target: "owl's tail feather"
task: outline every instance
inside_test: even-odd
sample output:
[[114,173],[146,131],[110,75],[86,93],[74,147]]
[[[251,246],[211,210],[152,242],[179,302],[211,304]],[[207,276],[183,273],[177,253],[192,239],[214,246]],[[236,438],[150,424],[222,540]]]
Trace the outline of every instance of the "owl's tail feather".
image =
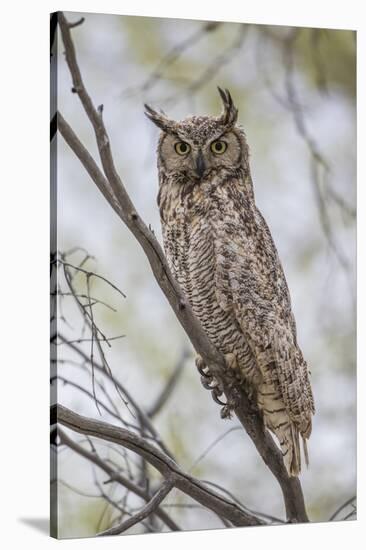
[[283,444],[280,446],[284,457],[284,462],[289,475],[292,476],[298,476],[301,471],[301,466],[302,460],[300,446],[300,436],[302,440],[303,452],[306,466],[309,467],[309,458],[306,438],[299,431],[298,427],[295,424],[291,423],[288,427],[289,437],[282,439]]
[[305,438],[304,437],[302,438],[303,444],[303,449],[305,460],[306,465],[308,468],[309,464],[309,457],[308,453],[307,442]]
[[[289,453],[292,459],[288,469],[289,475],[296,476],[300,473],[301,469],[301,456],[300,449],[299,434],[298,430],[293,423],[290,423],[290,427],[291,435],[290,444],[291,448]],[[286,459],[285,462],[286,465]]]
[[310,421],[300,423],[295,421],[291,416],[284,403],[281,395],[273,383],[265,382],[259,387],[258,394],[258,404],[263,413],[263,418],[265,426],[274,434],[280,446],[282,453],[285,466],[289,476],[297,476],[301,473],[302,458],[301,453],[300,438],[302,439],[304,460],[307,467],[309,463],[309,459],[306,441],[310,435],[311,431],[311,425]]
[[[282,453],[285,466],[289,476],[298,476],[301,470],[301,460],[300,437],[299,426],[291,420],[288,412],[273,385],[263,384],[258,393],[258,404],[263,413],[263,418],[265,425],[275,436],[280,446]],[[308,462],[307,453],[304,448],[305,461]]]

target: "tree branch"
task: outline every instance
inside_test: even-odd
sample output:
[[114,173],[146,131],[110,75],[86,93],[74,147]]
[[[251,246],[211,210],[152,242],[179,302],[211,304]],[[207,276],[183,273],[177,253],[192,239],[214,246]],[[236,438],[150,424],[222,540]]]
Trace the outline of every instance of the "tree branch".
[[[245,41],[248,31],[248,26],[244,24],[239,24],[239,29],[231,45],[219,52],[217,56],[212,61],[205,69],[201,75],[197,79],[192,81],[183,91],[184,94],[194,94],[213,79],[225,65],[229,63],[234,59],[235,55],[239,53]],[[175,96],[171,96],[165,99],[165,104],[174,102]]]
[[[66,427],[76,432],[91,436],[114,443],[132,451],[142,457],[164,477],[172,482],[175,487],[218,515],[228,520],[236,526],[266,525],[264,521],[242,509],[237,505],[205,486],[202,482],[187,474],[168,456],[159,449],[142,438],[135,433],[123,428],[79,415],[63,406],[57,405],[57,421]],[[61,441],[65,441],[65,434],[61,433]],[[93,453],[88,453],[93,456],[93,461],[95,462]]]
[[[58,428],[58,435],[60,442],[68,447],[91,462],[96,465],[108,475],[110,480],[118,483],[147,502],[149,502],[149,494],[146,492],[137,485],[110,466],[95,453],[89,451],[74,441],[62,430]],[[175,523],[165,511],[158,508],[155,512],[158,517],[173,531],[178,531],[180,530],[179,526]],[[60,407],[58,407],[58,412],[60,411]]]
[[[115,168],[108,137],[102,118],[102,108],[96,110],[84,86],[77,62],[69,27],[64,15],[59,13],[59,22],[66,52],[66,58],[73,81],[73,90],[77,93],[93,127],[105,176],[101,172],[95,162],[62,116],[58,116],[59,129],[65,140],[80,160],[102,193],[133,234],[145,252],[157,282],[167,298],[172,308],[191,341],[196,352],[200,354],[212,373],[219,379],[225,364],[223,356],[214,348],[170,272],[162,249],[154,235],[139,216]],[[283,462],[282,454],[274,442],[269,432],[265,430],[262,419],[258,411],[254,411],[245,393],[241,392],[240,401],[235,413],[255,445],[260,455],[280,484],[284,497],[287,519],[294,522],[308,522],[300,481],[296,478],[289,477]],[[226,396],[229,400],[233,391],[227,384],[223,384]]]
[[122,96],[125,97],[136,91],[146,92],[158,81],[162,79],[165,71],[171,65],[189,48],[190,48],[203,38],[206,34],[215,31],[223,23],[210,21],[201,26],[182,41],[175,45],[161,60],[145,81],[139,86],[128,88],[123,92]]
[[[353,505],[356,500],[356,495],[349,499],[340,506],[337,509],[331,516],[328,521],[334,521],[340,513],[342,511],[346,508],[351,505]],[[342,521],[346,518],[341,518],[341,522]],[[355,513],[355,509],[351,512]]]
[[99,534],[99,536],[116,535],[120,534],[135,525],[141,522],[155,512],[160,504],[165,498],[173,488],[173,482],[169,479],[165,479],[159,490],[157,491],[148,503],[135,514],[129,518],[118,525],[112,527]]
[[[140,423],[151,435],[154,440],[167,455],[173,458],[172,454],[163,441],[147,414],[140,408],[135,400],[125,387],[119,380],[112,376],[111,372],[107,371],[103,366],[98,363],[94,362],[94,368],[109,379],[119,391],[127,400],[127,404],[132,406]],[[66,344],[83,358],[85,362],[91,364],[90,358],[86,353],[73,343],[68,341],[62,334],[58,334],[58,338]]]

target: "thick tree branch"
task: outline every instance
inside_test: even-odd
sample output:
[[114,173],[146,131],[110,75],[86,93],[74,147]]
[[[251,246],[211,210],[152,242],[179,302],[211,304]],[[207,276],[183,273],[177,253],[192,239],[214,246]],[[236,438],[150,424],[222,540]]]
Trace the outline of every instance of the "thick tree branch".
[[[170,272],[162,249],[154,235],[139,216],[115,168],[108,137],[102,118],[102,108],[96,110],[84,86],[77,62],[69,27],[64,15],[59,13],[59,22],[66,51],[66,58],[73,81],[73,89],[78,95],[93,127],[105,176],[101,173],[96,164],[62,116],[58,116],[59,129],[65,140],[80,160],[105,197],[136,238],[145,252],[157,282],[163,291],[177,317],[191,341],[195,349],[202,357],[214,375],[220,379],[220,374],[225,367],[224,358],[212,345]],[[287,519],[296,522],[308,521],[300,482],[297,478],[289,477],[283,462],[282,455],[268,432],[264,428],[262,419],[257,411],[253,410],[245,393],[241,392],[240,401],[235,413],[254,443],[260,455],[280,484],[284,497]],[[226,395],[229,399],[232,391],[229,387],[224,385]]]
[[79,415],[63,406],[57,405],[57,421],[66,427],[76,432],[111,442],[129,449],[142,457],[164,477],[172,482],[175,487],[218,515],[230,521],[234,526],[266,525],[264,521],[242,509],[237,505],[205,486],[202,482],[187,474],[168,456],[159,449],[142,438],[132,431]]

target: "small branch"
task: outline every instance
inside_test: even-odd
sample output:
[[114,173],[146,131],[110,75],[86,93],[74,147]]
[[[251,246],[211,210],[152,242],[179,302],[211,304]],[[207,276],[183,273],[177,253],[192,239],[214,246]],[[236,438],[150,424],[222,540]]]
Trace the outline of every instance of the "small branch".
[[65,267],[69,267],[75,270],[83,273],[87,278],[94,277],[95,277],[103,281],[116,291],[124,298],[126,298],[126,296],[119,288],[104,277],[92,271],[90,271],[86,270],[79,266],[76,266],[59,258],[58,258],[53,261],[58,264],[62,264]]
[[332,198],[341,209],[346,205],[345,212],[350,212],[350,208],[345,203],[344,199],[338,195],[336,191],[330,187],[329,180],[331,173],[331,169],[314,138],[309,132],[307,122],[305,118],[294,80],[295,67],[294,50],[295,44],[300,34],[300,30],[295,28],[289,34],[283,42],[282,48],[285,73],[285,89],[289,106],[297,132],[304,141],[310,154],[310,165],[312,177],[312,184],[314,189],[321,225],[329,246],[349,279],[350,275],[350,268],[349,263],[334,234],[333,226],[329,211],[329,199]]
[[122,94],[123,97],[129,96],[136,91],[146,92],[155,85],[155,83],[163,78],[164,71],[180,57],[182,56],[183,52],[190,48],[203,38],[208,33],[210,33],[217,29],[223,23],[219,22],[207,22],[182,41],[174,46],[162,59],[146,80],[139,86],[126,89]]
[[[89,298],[86,294],[74,294],[70,292],[63,292],[60,290],[57,292],[51,292],[50,294],[51,296],[70,297],[74,297],[86,299],[90,299]],[[92,304],[93,306],[98,304],[102,305],[106,307],[110,310],[115,313],[118,311],[109,304],[101,300],[91,296]]]
[[[97,466],[105,472],[109,477],[109,479],[121,485],[147,502],[150,500],[146,492],[144,491],[130,480],[115,470],[99,457],[95,454],[85,449],[70,438],[66,434],[63,430],[58,429],[58,436],[60,440],[60,443],[65,445]],[[176,523],[171,519],[167,513],[162,510],[156,510],[156,515],[173,531],[179,531],[180,529]]]
[[108,406],[95,396],[95,392],[92,393],[82,386],[60,375],[51,378],[51,384],[54,380],[62,382],[64,385],[68,385],[73,387],[86,395],[91,399],[98,404],[98,407],[102,407],[108,414],[117,420],[121,422],[121,417],[110,409]]
[[71,23],[71,22],[68,23],[68,27],[71,29],[76,27],[79,26],[84,23],[85,19],[86,18],[82,17],[80,19],[76,21]]
[[225,432],[216,438],[215,439],[199,456],[193,463],[190,467],[188,471],[192,471],[208,454],[212,449],[228,435],[233,432],[241,429],[241,427],[239,426],[234,426],[225,431]]
[[348,514],[341,519],[341,521],[346,521],[351,519],[354,518],[356,519],[357,511],[355,507]]
[[246,511],[262,518],[270,520],[271,523],[285,524],[286,522],[274,516],[261,512],[255,511],[250,508],[246,507],[234,494],[225,488],[218,484],[214,482],[206,480],[200,480],[204,483],[217,489],[221,492],[226,495],[230,498],[242,508],[246,510]]
[[332,515],[329,519],[329,521],[334,521],[336,518],[340,513],[342,511],[350,505],[356,500],[356,495],[355,495],[342,504]]
[[147,518],[152,514],[155,513],[158,507],[172,489],[174,485],[171,480],[165,478],[165,480],[160,488],[146,505],[142,508],[135,514],[120,524],[112,527],[103,532],[99,534],[99,536],[118,535],[127,530],[136,524],[141,522]]
[[57,420],[66,427],[76,432],[91,436],[120,445],[140,455],[163,476],[173,482],[174,486],[201,504],[210,509],[218,515],[228,520],[235,526],[266,525],[264,521],[242,509],[237,505],[205,486],[202,482],[187,474],[169,457],[159,449],[131,431],[100,421],[81,416],[61,405],[57,405]]
[[[173,459],[172,453],[165,445],[156,429],[149,418],[139,406],[132,396],[121,382],[112,376],[111,372],[106,370],[103,366],[98,363],[94,362],[94,368],[108,378],[126,399],[126,406],[131,405],[135,411],[139,421],[147,430],[155,441],[165,453]],[[90,358],[86,353],[73,343],[68,342],[66,338],[59,333],[58,338],[68,344],[70,348],[80,355],[88,364],[92,364]]]
[[[70,340],[59,343],[56,343],[57,346],[65,344],[69,345],[71,344],[82,343],[96,341],[99,339],[96,337],[92,338],[79,338],[75,340]],[[125,338],[125,335],[117,335],[119,336],[111,337],[106,337],[98,341],[104,342],[108,342]]]
[[[70,273],[69,268],[73,268],[76,273],[83,273],[88,281],[92,274],[106,283],[123,296],[123,293],[118,288],[105,278],[96,274],[92,271],[81,268],[91,256],[87,254],[78,266],[73,265],[65,261],[67,254],[63,254],[60,261],[57,257],[53,265],[62,266],[65,279],[71,294],[74,299],[77,306],[83,317],[84,322],[82,334],[84,334],[85,328],[88,328],[91,335],[95,343],[102,362],[103,368],[109,375],[110,379],[114,381],[110,367],[101,343],[105,342],[111,348],[111,338],[106,338],[94,321],[94,317],[90,309],[90,299],[89,302],[89,310],[81,301],[78,293],[74,287],[73,282],[73,277]],[[116,384],[114,384],[119,395],[126,407],[128,408],[128,404],[120,392]],[[92,361],[89,356],[87,362],[92,366],[92,378],[94,371],[93,359]],[[79,336],[78,342],[88,340]],[[98,336],[98,332],[103,340],[101,342]],[[67,340],[61,338],[64,342]],[[88,288],[88,296],[90,292]]]
[[[220,51],[207,66],[200,76],[189,82],[187,86],[183,90],[181,95],[187,95],[191,96],[197,92],[215,78],[221,69],[232,61],[234,58],[240,51],[244,43],[248,30],[248,26],[240,23],[239,29],[232,43],[226,48]],[[175,103],[178,94],[172,94],[164,99],[165,105]]]
[[241,49],[248,32],[249,27],[244,24],[240,24],[239,29],[232,43],[228,48],[221,52],[217,56],[208,66],[202,74],[188,86],[186,91],[190,93],[194,93],[209,82],[216,76],[220,69],[233,60],[234,57]]

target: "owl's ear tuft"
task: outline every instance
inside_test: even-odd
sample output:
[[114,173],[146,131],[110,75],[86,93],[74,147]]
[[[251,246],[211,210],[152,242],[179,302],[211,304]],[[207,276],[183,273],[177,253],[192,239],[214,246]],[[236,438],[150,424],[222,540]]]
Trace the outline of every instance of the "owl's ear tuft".
[[164,131],[168,132],[172,130],[174,124],[175,124],[173,120],[168,119],[164,113],[162,112],[159,113],[146,104],[144,104],[145,110],[145,115],[157,126]]
[[238,110],[235,106],[232,99],[231,95],[228,89],[223,90],[218,86],[218,91],[221,97],[223,104],[223,112],[218,120],[225,126],[229,128],[235,125],[238,117]]

